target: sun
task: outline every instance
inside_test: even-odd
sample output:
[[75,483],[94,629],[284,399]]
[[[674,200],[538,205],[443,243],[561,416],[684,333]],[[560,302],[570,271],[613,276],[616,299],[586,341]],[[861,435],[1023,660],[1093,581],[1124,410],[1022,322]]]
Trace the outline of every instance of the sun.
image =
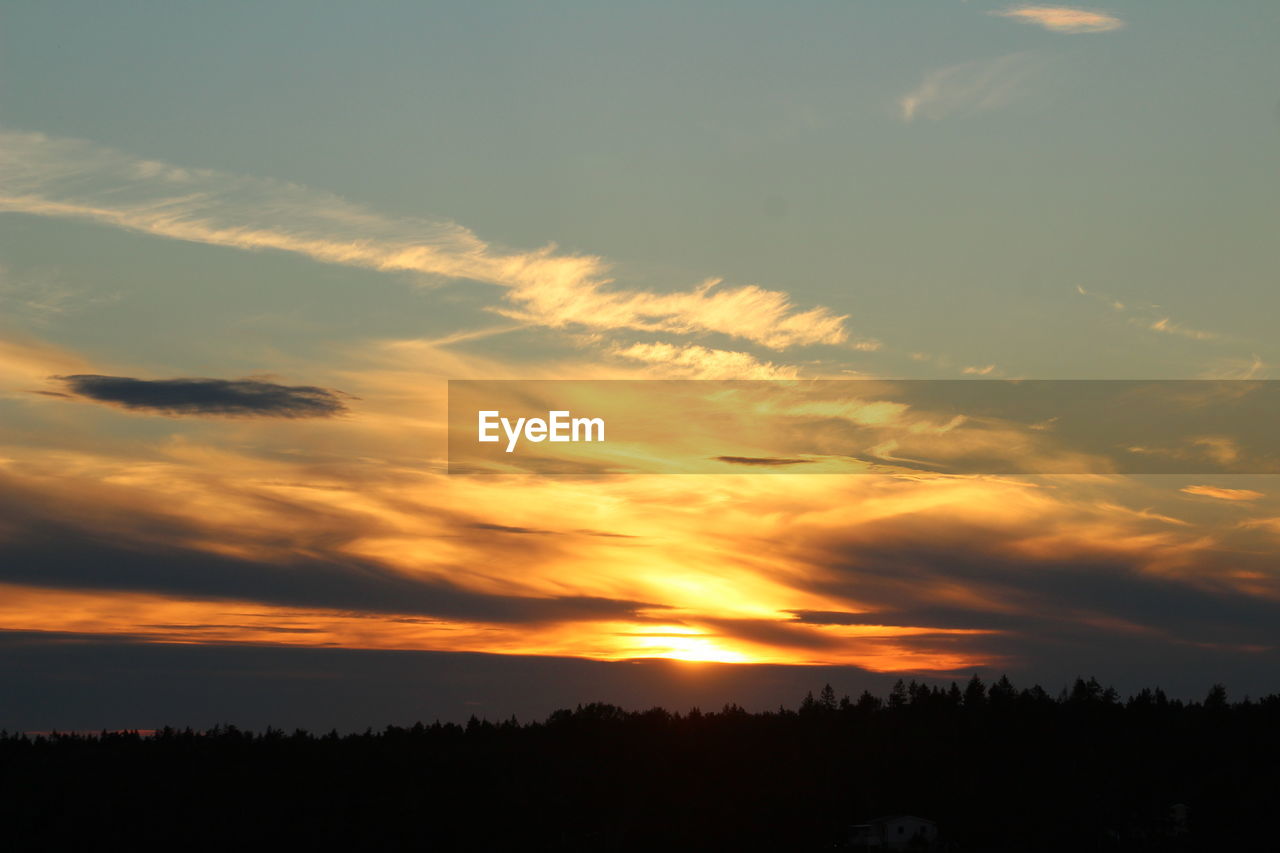
[[632,656],[648,658],[656,657],[693,662],[745,663],[751,661],[748,656],[740,652],[725,648],[717,643],[717,637],[700,633],[684,626],[661,626],[651,632],[630,635]]

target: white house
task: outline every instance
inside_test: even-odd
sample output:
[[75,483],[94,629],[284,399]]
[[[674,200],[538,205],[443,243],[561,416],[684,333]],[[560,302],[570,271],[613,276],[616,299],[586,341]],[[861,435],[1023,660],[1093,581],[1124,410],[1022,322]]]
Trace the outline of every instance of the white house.
[[865,823],[850,827],[850,846],[856,849],[877,850],[930,850],[936,846],[938,837],[937,828],[935,821],[908,815],[897,815],[878,818]]

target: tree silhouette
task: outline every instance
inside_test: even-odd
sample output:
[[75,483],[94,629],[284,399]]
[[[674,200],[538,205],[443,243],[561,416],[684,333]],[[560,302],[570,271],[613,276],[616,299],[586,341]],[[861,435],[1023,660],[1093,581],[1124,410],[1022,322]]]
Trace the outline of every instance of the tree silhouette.
[[164,727],[148,737],[136,732],[34,735],[0,732],[0,826],[6,850],[90,849],[114,841],[135,848],[238,845],[253,837],[293,847],[459,850],[829,850],[848,839],[848,827],[885,814],[912,814],[937,822],[945,849],[994,851],[1197,851],[1272,849],[1275,780],[1280,772],[1280,695],[1231,702],[1225,688],[1216,684],[1199,703],[1171,699],[1157,686],[1124,700],[1092,678],[1077,679],[1056,698],[1037,685],[1020,690],[1005,676],[987,687],[975,676],[963,685],[897,681],[886,700],[864,691],[854,703],[827,684],[793,710],[751,712],[730,702],[719,711],[630,710],[598,701],[555,711],[542,721],[469,719],[462,725],[438,722],[317,736],[273,727],[256,734],[226,724],[202,731]]

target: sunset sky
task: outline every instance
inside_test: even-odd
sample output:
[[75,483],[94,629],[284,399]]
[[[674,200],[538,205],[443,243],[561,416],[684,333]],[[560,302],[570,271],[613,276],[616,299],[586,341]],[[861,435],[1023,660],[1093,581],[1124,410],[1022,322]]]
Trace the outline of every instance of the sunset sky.
[[[1009,677],[1055,690],[1076,675],[1197,695],[1219,680],[1237,695],[1274,691],[1280,656],[1280,480],[1217,432],[1141,451],[1215,462],[1211,475],[932,475],[907,468],[846,475],[779,473],[464,476],[446,472],[447,380],[1277,379],[1275,234],[1280,223],[1280,8],[1273,2],[1115,2],[1091,8],[940,0],[786,3],[273,3],[10,3],[0,16],[0,669],[0,729],[237,723],[359,726],[441,716],[535,714],[585,701],[789,704],[827,680],[843,693],[907,678]],[[862,426],[889,420],[938,451],[957,434],[888,391],[849,407],[806,413]],[[1034,456],[1046,425],[983,427],[1009,458]],[[688,428],[706,433],[722,422],[690,409]]]

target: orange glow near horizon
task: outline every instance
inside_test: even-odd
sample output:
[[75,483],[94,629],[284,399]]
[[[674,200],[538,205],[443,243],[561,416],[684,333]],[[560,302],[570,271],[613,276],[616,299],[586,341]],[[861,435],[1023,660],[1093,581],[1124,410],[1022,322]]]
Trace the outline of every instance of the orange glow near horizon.
[[[377,364],[334,381],[369,399],[360,414],[322,425],[228,420],[186,434],[178,429],[140,449],[129,432],[137,415],[36,396],[29,408],[63,420],[65,445],[35,453],[18,443],[0,445],[0,471],[15,510],[0,520],[0,542],[22,543],[30,530],[57,529],[52,546],[63,540],[109,551],[110,589],[95,572],[92,557],[58,558],[66,577],[46,587],[25,578],[2,587],[0,624],[4,629],[128,637],[143,643],[232,643],[562,656],[614,661],[644,658],[747,664],[852,665],[879,672],[943,672],[1017,664],[1018,628],[1046,618],[1130,636],[1171,638],[1164,629],[1087,602],[1060,604],[1053,585],[1037,590],[1038,577],[1099,569],[1188,589],[1280,600],[1272,551],[1280,510],[1267,488],[1231,483],[1144,482],[1114,476],[1042,477],[758,474],[606,477],[446,477],[441,471],[443,387],[418,379],[423,360],[440,353],[444,369],[461,369],[456,356],[434,348],[406,346],[377,349]],[[901,416],[902,410],[879,404],[842,413],[878,424]],[[152,566],[125,588],[134,561]],[[370,596],[365,603],[347,602],[348,592]]]
[[739,640],[685,625],[596,622],[505,631],[491,624],[443,621],[398,614],[359,614],[267,606],[243,601],[190,601],[136,593],[95,593],[0,585],[0,622],[6,630],[76,634],[151,643],[188,644],[232,644],[339,647],[378,650],[425,650],[575,657],[606,661],[661,658],[691,662],[790,664],[794,665],[849,664],[875,671],[953,670],[973,664],[972,659],[951,655],[921,655],[891,644],[882,648],[859,647],[858,639],[874,643],[934,630],[875,626],[827,628],[820,633],[848,640],[848,647],[816,659],[812,655]]

